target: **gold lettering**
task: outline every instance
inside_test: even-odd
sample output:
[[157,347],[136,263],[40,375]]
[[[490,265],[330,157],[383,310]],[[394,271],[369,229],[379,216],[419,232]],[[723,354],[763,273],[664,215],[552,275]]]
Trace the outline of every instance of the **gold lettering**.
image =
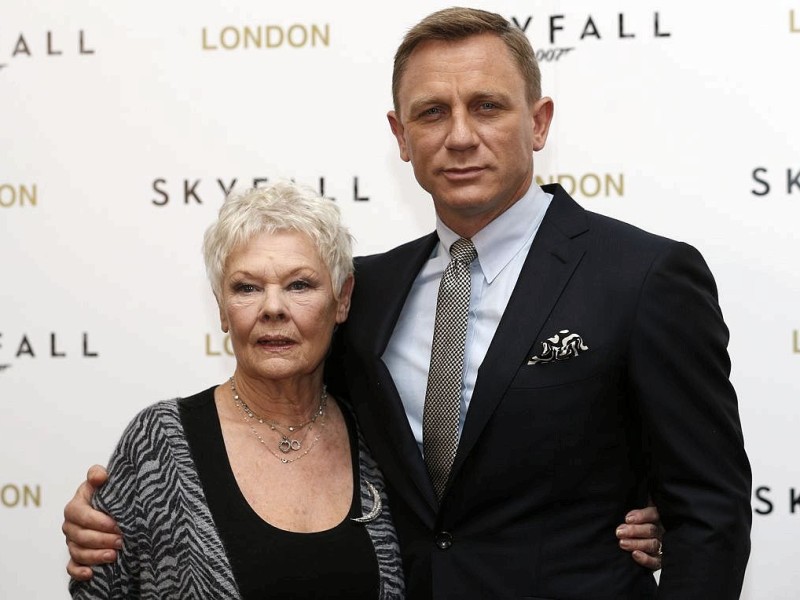
[[36,184],[32,184],[32,192],[26,187],[24,185],[20,187],[20,205],[24,205],[26,200],[32,206],[36,206],[37,204],[38,197]]
[[219,48],[216,46],[211,46],[208,44],[207,37],[207,30],[204,26],[202,29],[202,49],[205,50],[216,50]]
[[20,491],[18,487],[11,484],[6,484],[0,490],[0,501],[4,507],[14,507],[18,505],[20,498]]
[[258,28],[254,29],[250,27],[245,27],[244,32],[244,38],[245,40],[244,47],[249,49],[251,41],[253,42],[253,46],[257,48],[262,48],[262,29]]
[[26,506],[32,505],[37,507],[41,507],[41,489],[39,485],[35,485],[35,490],[32,490],[29,486],[25,485],[23,488],[23,505]]
[[798,331],[799,330],[794,330],[793,333],[793,352],[797,354],[800,354],[800,335]]
[[[265,27],[266,33],[266,46],[269,48],[273,48],[282,45],[283,41],[284,35],[283,29],[277,26],[270,25]],[[279,34],[277,41],[273,41],[272,32]]]
[[610,196],[610,189],[613,188],[617,192],[617,196],[624,196],[624,174],[619,172],[617,181],[616,182],[611,174],[606,174],[605,179],[606,192],[605,196]]
[[[287,29],[279,25],[247,26],[240,27],[230,26],[223,27],[217,37],[216,42],[209,41],[208,27],[201,28],[202,50],[217,50],[221,47],[228,50],[259,48],[277,48],[286,44],[294,48],[324,46],[330,46],[330,24],[316,25],[291,24]],[[215,37],[212,31],[212,38]]]
[[557,183],[562,186],[568,194],[573,195],[578,192],[583,196],[588,198],[602,195],[606,197],[613,195],[624,196],[624,173],[613,174],[609,173],[603,174],[588,173],[578,176],[563,173],[555,175],[549,175],[546,183],[542,176],[536,175],[535,180],[538,185]]
[[[288,31],[287,37],[290,45],[296,48],[299,47],[305,46],[308,39],[308,34],[306,28],[300,25],[295,24],[291,26]],[[293,33],[299,31],[301,35],[299,41],[297,41],[297,36],[293,36]]]
[[0,187],[0,207],[7,208],[17,204],[22,207],[26,202],[32,206],[36,206],[37,202],[37,188],[35,184],[30,188],[23,185],[16,188],[9,184],[2,184]]
[[327,47],[330,45],[330,26],[326,23],[324,26],[324,31],[320,29],[319,25],[311,25],[312,39],[312,46],[317,46],[317,40],[320,40],[322,44]]
[[212,343],[212,337],[210,334],[206,334],[205,339],[205,356],[221,356],[224,354],[228,356],[234,356],[231,340],[229,335],[224,335],[222,339],[222,350],[217,350]]
[[30,506],[41,507],[41,489],[38,484],[32,488],[27,485],[19,486],[12,484],[5,484],[0,490],[0,504],[6,507],[11,508],[21,506],[26,507]]
[[0,185],[0,207],[6,208],[11,206],[15,204],[17,195],[14,187],[8,184]]
[[222,352],[216,351],[212,351],[211,346],[211,335],[206,333],[205,340],[205,352],[206,356],[220,356]]
[[[220,42],[223,48],[228,49],[234,49],[238,47],[240,43],[240,35],[238,30],[235,27],[230,26],[223,28],[220,34]],[[233,36],[233,42],[226,42],[226,35],[231,32]]]
[[[580,190],[582,195],[586,197],[592,197],[597,196],[600,192],[600,179],[597,175],[593,174],[587,174],[582,176],[580,180]],[[594,182],[594,188],[591,192],[586,184],[587,181]]]
[[800,30],[795,23],[795,15],[794,10],[790,10],[790,32],[795,33],[800,32]]

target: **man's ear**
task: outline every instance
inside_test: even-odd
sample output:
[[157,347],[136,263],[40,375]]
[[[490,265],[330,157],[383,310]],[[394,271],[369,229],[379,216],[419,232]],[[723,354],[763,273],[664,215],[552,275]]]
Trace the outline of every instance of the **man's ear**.
[[404,126],[395,111],[389,111],[387,114],[387,118],[389,122],[391,130],[397,141],[399,147],[401,159],[406,162],[409,162],[410,158],[407,148],[406,141],[404,135]]
[[531,108],[531,115],[533,130],[533,151],[539,151],[544,148],[554,113],[554,104],[552,99],[548,97],[543,97],[535,102]]

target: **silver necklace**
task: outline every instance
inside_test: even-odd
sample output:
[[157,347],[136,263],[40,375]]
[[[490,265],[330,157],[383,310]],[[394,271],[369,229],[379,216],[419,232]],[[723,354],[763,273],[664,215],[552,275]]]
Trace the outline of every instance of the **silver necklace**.
[[[306,421],[297,425],[284,425],[256,414],[247,404],[245,401],[239,398],[242,408],[246,414],[249,421],[256,420],[261,424],[269,426],[272,431],[275,431],[282,437],[278,443],[278,449],[284,454],[300,451],[304,442],[317,419],[324,414],[326,406],[327,395],[323,385],[320,403],[314,414]],[[308,426],[308,428],[301,440],[297,438],[296,433]],[[238,396],[233,377],[231,377],[231,385],[234,396]],[[283,428],[285,432],[281,431]]]
[[[254,427],[253,420],[269,426],[271,431],[275,431],[282,437],[278,443],[278,448],[283,455],[293,452],[297,452],[301,450],[305,441],[319,418],[321,427],[325,426],[325,411],[327,403],[327,392],[324,385],[320,397],[320,403],[317,410],[311,418],[299,425],[283,425],[255,414],[239,395],[232,376],[230,382],[234,402],[242,413],[243,418],[258,441],[274,456],[284,464],[289,464],[307,455],[319,440],[321,431],[316,432],[313,441],[302,454],[291,459],[277,454]],[[290,438],[279,429],[284,428],[291,434],[307,427],[307,431],[302,439]]]

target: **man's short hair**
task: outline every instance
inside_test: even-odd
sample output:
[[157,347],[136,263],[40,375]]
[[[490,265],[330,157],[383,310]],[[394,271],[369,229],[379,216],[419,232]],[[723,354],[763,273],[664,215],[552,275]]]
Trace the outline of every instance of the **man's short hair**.
[[398,97],[399,86],[410,56],[418,45],[428,40],[457,41],[485,33],[496,35],[504,42],[518,66],[520,73],[525,81],[528,92],[528,100],[532,103],[541,98],[541,76],[533,48],[524,32],[499,14],[471,8],[453,7],[434,12],[423,19],[407,32],[395,54],[392,84],[393,103],[396,114],[400,116]]

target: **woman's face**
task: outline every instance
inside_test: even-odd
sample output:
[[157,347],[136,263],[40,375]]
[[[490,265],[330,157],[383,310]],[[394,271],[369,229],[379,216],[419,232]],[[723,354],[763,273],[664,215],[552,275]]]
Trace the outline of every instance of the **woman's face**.
[[321,371],[330,343],[335,324],[342,323],[347,317],[352,289],[352,275],[345,283],[337,301],[334,295],[330,273],[309,237],[293,230],[273,233],[262,233],[232,251],[226,262],[219,301],[222,330],[229,333],[237,363],[237,371],[246,376],[264,380],[283,380],[306,377]]

